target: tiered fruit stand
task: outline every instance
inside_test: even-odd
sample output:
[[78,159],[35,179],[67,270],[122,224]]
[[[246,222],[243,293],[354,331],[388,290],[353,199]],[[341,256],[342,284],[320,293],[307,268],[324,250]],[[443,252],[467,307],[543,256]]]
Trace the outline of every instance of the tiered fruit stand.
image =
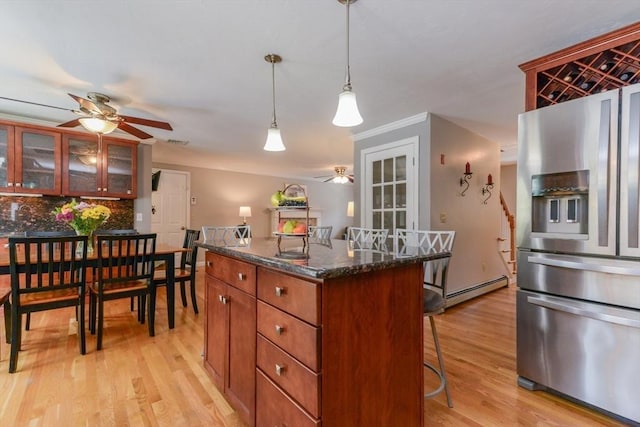
[[[298,184],[288,184],[283,190],[285,197],[275,209],[278,213],[278,224],[282,222],[281,213],[287,211],[295,211],[304,212],[305,224],[305,233],[285,232],[273,232],[274,235],[278,237],[278,251],[280,256],[285,257],[292,255],[295,258],[306,254],[308,250],[309,203],[305,188]],[[301,238],[303,242],[302,253],[298,252],[293,253],[282,251],[281,244],[283,238]],[[287,198],[287,194],[298,194],[303,196],[291,197]]]

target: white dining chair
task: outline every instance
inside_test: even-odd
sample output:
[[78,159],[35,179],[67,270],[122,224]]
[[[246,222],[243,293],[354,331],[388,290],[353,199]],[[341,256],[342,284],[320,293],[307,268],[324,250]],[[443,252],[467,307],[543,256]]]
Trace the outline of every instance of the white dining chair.
[[240,225],[236,226],[202,226],[203,243],[215,246],[240,247],[250,246],[251,232],[250,225]]
[[326,240],[331,239],[333,226],[309,226],[308,229],[309,238],[314,239],[322,240]]

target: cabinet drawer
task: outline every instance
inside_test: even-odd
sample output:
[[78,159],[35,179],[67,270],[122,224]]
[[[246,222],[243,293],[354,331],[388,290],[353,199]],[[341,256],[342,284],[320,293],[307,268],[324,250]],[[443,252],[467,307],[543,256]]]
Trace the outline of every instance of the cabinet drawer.
[[275,271],[259,267],[258,270],[258,298],[289,313],[314,325],[320,325],[320,285]]
[[205,267],[206,273],[250,294],[256,296],[256,267],[251,264],[207,251],[206,254],[206,265]]
[[260,333],[314,371],[318,372],[320,368],[318,354],[320,353],[319,342],[319,329],[308,324],[259,300],[257,304],[258,332]]
[[303,407],[308,412],[313,416],[319,418],[320,399],[319,395],[320,379],[319,375],[315,373],[303,365],[262,336],[258,334],[257,347],[257,366],[274,382]]
[[271,381],[258,370],[256,385],[256,398],[257,402],[256,415],[256,426],[284,426],[307,427],[316,427],[320,426],[320,422],[310,416]]

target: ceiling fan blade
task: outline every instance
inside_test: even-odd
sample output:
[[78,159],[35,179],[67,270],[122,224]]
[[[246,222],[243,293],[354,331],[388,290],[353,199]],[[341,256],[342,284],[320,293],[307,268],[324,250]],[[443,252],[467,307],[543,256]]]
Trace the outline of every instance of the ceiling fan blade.
[[72,97],[79,104],[80,108],[88,111],[93,113],[102,114],[102,111],[99,106],[98,106],[92,101],[75,95],[70,93],[67,94]]
[[165,122],[135,117],[122,115],[117,115],[122,119],[127,122],[147,126],[154,127],[167,130],[174,130],[169,123]]
[[348,177],[349,182],[353,183],[354,182],[354,178],[353,175],[347,175],[347,179]]
[[80,125],[79,117],[75,119],[70,121],[57,125],[57,127],[75,127]]
[[123,121],[118,122],[118,128],[125,132],[126,132],[137,137],[141,139],[146,139],[153,138],[153,136],[141,130],[129,125]]

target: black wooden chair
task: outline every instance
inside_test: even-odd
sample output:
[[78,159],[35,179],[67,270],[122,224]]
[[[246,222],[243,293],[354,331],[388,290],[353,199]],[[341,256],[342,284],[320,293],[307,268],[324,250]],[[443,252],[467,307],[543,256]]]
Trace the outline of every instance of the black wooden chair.
[[10,303],[11,288],[10,283],[10,276],[2,275],[4,276],[0,276],[0,303],[3,307],[5,327],[5,339],[7,344],[11,343],[10,342],[11,330],[10,324],[11,320],[10,311],[11,308]]
[[[70,237],[78,235],[74,230],[52,231],[27,230],[24,235],[27,237]],[[26,315],[25,330],[30,330],[31,313],[27,313]]]
[[147,234],[97,235],[97,271],[95,279],[88,287],[90,295],[89,320],[91,333],[95,334],[97,328],[97,351],[102,349],[104,318],[104,302],[122,298],[139,297],[140,301],[138,315],[138,320],[143,324],[145,317],[145,307],[148,296],[148,319],[149,335],[154,336],[155,305],[156,299],[155,286],[153,282],[156,239],[156,234]]
[[[180,265],[174,270],[175,284],[179,283],[183,307],[187,307],[185,283],[189,281],[192,304],[195,313],[198,314],[197,300],[196,295],[196,270],[197,254],[198,248],[195,244],[200,236],[200,231],[187,229],[182,248],[188,249],[188,251],[182,252],[181,256]],[[155,270],[154,279],[154,283],[158,286],[167,285],[167,271],[161,267]]]
[[[21,322],[22,314],[67,307],[75,307],[77,316],[80,353],[86,354],[85,325],[84,327],[86,272],[86,248],[87,236],[73,236],[64,237],[9,237],[9,246],[11,289],[10,309],[11,313],[11,349],[9,373],[16,372],[18,353],[21,347]],[[83,250],[80,255],[76,253],[76,247],[82,243]]]

